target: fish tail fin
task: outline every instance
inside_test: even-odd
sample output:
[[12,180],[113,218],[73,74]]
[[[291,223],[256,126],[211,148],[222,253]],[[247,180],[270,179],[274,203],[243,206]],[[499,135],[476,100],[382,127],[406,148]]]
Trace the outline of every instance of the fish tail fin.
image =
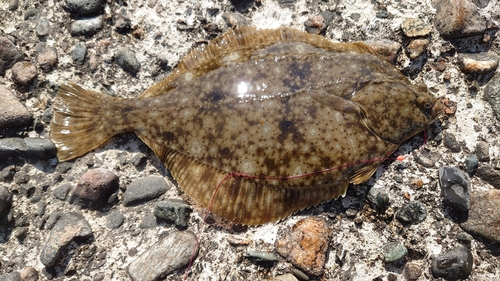
[[74,83],[70,83],[61,85],[53,105],[54,115],[51,125],[51,137],[57,148],[57,154],[59,161],[67,161],[82,155],[99,146],[116,134],[123,132],[123,128],[115,125],[117,113],[113,106],[116,107],[116,98],[97,92],[85,89]]

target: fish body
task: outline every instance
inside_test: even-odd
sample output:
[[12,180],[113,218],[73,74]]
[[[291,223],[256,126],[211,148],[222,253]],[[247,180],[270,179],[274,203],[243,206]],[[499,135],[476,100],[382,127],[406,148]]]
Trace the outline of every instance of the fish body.
[[381,162],[405,140],[426,128],[445,108],[444,103],[430,95],[425,87],[412,85],[399,71],[383,60],[369,47],[361,43],[333,43],[321,37],[286,28],[271,30],[257,30],[248,26],[229,31],[213,41],[202,50],[194,50],[181,62],[169,77],[151,87],[137,99],[121,99],[84,89],[75,84],[61,85],[54,107],[54,119],[51,125],[51,136],[57,147],[59,160],[64,161],[77,157],[100,145],[115,134],[132,131],[149,146],[170,171],[183,191],[201,205],[232,223],[256,225],[281,219],[297,211],[344,195],[349,183],[363,183],[374,173]]

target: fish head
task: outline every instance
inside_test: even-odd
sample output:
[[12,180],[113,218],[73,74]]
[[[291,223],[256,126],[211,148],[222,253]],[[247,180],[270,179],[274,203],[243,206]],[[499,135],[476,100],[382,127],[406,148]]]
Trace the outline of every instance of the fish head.
[[366,123],[370,130],[383,139],[395,144],[400,144],[404,141],[427,128],[432,123],[441,115],[453,111],[454,103],[448,100],[434,97],[427,89],[426,85],[414,85],[405,80],[372,81],[368,83],[353,95],[352,101],[358,104],[362,110]]

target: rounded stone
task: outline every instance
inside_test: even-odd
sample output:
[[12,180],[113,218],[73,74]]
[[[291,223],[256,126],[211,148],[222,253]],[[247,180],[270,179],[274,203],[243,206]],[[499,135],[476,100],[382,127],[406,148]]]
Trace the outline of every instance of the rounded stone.
[[38,20],[36,28],[37,35],[40,37],[42,37],[48,35],[50,30],[50,23],[48,19],[44,17],[40,17]]
[[12,195],[7,188],[2,185],[0,185],[0,220],[4,220],[3,219],[8,213],[10,209],[12,202]]
[[76,36],[89,36],[93,35],[103,28],[103,21],[101,16],[96,16],[98,17],[87,18],[76,20],[72,23],[70,31],[71,35]]
[[443,143],[446,148],[455,153],[457,153],[461,151],[461,149],[460,145],[457,141],[454,135],[450,133],[444,133],[443,139]]
[[421,19],[415,18],[407,18],[409,19],[405,19],[401,25],[401,28],[404,34],[408,37],[418,37],[427,36],[429,35],[432,28],[431,26],[425,24]]
[[170,188],[167,184],[164,178],[159,176],[151,176],[135,180],[130,183],[125,192],[123,198],[123,202],[124,206],[131,206],[139,204],[156,198],[160,196],[166,192]]
[[96,209],[100,208],[106,204],[110,196],[118,189],[119,181],[117,176],[112,172],[103,168],[99,168],[88,171],[82,175],[70,196],[69,202],[86,208]]
[[475,153],[477,157],[478,161],[483,162],[487,162],[491,159],[490,158],[489,154],[490,146],[487,142],[483,141],[479,141],[476,145],[476,148]]
[[380,213],[383,213],[389,206],[389,196],[380,188],[378,188],[372,187],[368,193],[367,198],[371,206],[375,209]]
[[117,212],[112,212],[106,216],[106,227],[113,229],[120,227],[123,223],[125,219],[125,218],[121,213]]
[[458,246],[441,254],[434,258],[432,262],[432,273],[434,277],[440,277],[446,280],[452,280],[467,279],[472,271],[473,262],[473,258],[472,254],[469,249],[464,246]]
[[387,263],[391,263],[400,261],[405,258],[408,253],[408,251],[406,247],[401,243],[397,242],[389,242],[382,247],[382,252],[384,256],[384,261]]
[[486,29],[486,21],[482,18],[476,5],[469,0],[438,0],[433,2],[433,5],[436,10],[434,21],[437,31],[445,38],[461,38],[484,33]]
[[137,74],[137,72],[139,72],[141,66],[135,55],[135,54],[130,48],[121,47],[116,54],[115,58],[116,62],[124,71],[128,72],[133,75]]
[[417,264],[408,262],[405,265],[402,273],[405,280],[412,281],[416,281],[422,275],[422,271],[421,267]]
[[481,53],[463,53],[459,54],[459,62],[461,70],[466,73],[483,73],[493,71],[498,67],[499,63],[499,59],[498,55],[497,55],[492,52],[485,52]]
[[12,41],[11,41],[5,37],[0,37],[0,76],[4,76],[6,71],[12,67],[16,62],[22,61],[24,56],[20,53]]
[[469,175],[470,177],[474,176],[478,168],[478,157],[474,154],[472,154],[467,156],[464,162],[466,171]]
[[105,3],[106,3],[105,0],[66,0],[66,4],[69,10],[77,14],[84,15],[95,13],[103,8]]
[[424,204],[418,201],[412,201],[401,208],[396,214],[396,218],[402,223],[415,224],[419,223],[425,220],[427,213],[426,209]]
[[72,58],[74,63],[79,64],[83,64],[84,62],[87,51],[87,49],[85,45],[80,43],[78,43],[73,50],[71,54],[72,54]]
[[12,68],[12,77],[15,83],[20,86],[27,86],[31,85],[36,78],[37,76],[37,71],[35,65],[34,65],[30,62],[22,61],[24,62],[19,62],[15,64]]
[[[22,103],[20,103],[14,93],[4,86],[0,86],[0,98],[2,105],[2,110],[0,110],[0,128],[11,127],[21,127],[29,124],[32,120],[32,116],[31,114]],[[2,149],[0,145],[0,156]]]

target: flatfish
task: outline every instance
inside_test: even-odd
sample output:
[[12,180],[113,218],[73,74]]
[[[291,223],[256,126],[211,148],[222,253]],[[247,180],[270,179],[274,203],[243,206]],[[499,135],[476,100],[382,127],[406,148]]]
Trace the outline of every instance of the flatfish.
[[136,99],[117,98],[83,88],[73,83],[61,85],[53,105],[54,117],[51,126],[51,137],[57,147],[58,160],[65,161],[78,157],[99,146],[114,135],[125,132],[133,132],[146,143],[171,172],[181,189],[193,200],[231,223],[257,225],[282,219],[297,211],[344,195],[349,183],[359,184],[369,179],[383,160],[394,152],[402,142],[423,130],[448,108],[447,100],[434,98],[424,86],[413,85],[394,67],[382,59],[369,47],[362,43],[333,43],[320,36],[310,34],[286,27],[269,30],[259,30],[252,27],[238,27],[220,36],[202,48],[193,50],[179,63],[170,76],[152,86]]

